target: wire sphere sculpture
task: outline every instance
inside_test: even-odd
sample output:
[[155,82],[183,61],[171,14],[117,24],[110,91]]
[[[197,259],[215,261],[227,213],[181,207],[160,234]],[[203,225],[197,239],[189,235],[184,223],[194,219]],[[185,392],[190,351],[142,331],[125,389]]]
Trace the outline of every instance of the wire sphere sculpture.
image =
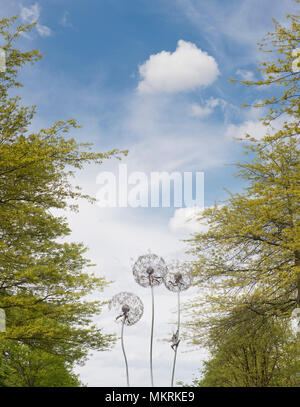
[[116,321],[122,321],[125,325],[129,326],[133,325],[138,322],[141,318],[143,314],[144,308],[143,304],[140,298],[136,295],[132,293],[128,292],[120,292],[112,297],[109,303],[109,310],[113,309],[120,313],[116,318]]
[[179,292],[187,290],[191,286],[193,281],[193,277],[192,266],[190,263],[173,262],[172,264],[168,265],[168,272],[164,279],[164,283],[167,289],[174,292]]
[[135,263],[133,267],[133,273],[135,281],[140,285],[144,287],[154,286],[158,286],[163,282],[164,278],[168,271],[167,265],[164,260],[160,257],[154,254],[147,254],[139,257]]

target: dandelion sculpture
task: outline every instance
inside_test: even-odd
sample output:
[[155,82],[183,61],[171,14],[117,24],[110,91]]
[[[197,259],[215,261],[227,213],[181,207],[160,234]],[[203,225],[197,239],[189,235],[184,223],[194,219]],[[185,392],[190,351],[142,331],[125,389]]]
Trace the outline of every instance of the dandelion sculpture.
[[193,278],[192,268],[189,263],[183,263],[175,262],[168,266],[169,271],[164,279],[164,283],[167,289],[174,292],[177,292],[178,305],[178,309],[177,311],[178,315],[177,326],[177,331],[173,335],[171,339],[171,347],[174,352],[174,358],[173,363],[171,383],[171,387],[173,387],[175,370],[176,361],[177,355],[177,351],[180,341],[180,292],[186,290],[191,286]]
[[109,310],[114,309],[120,314],[116,317],[116,321],[122,321],[121,336],[121,344],[125,362],[126,370],[127,385],[129,388],[129,381],[128,364],[124,346],[124,327],[125,325],[129,326],[133,325],[139,321],[142,317],[144,308],[141,299],[136,295],[132,293],[126,292],[122,292],[113,296],[109,303]]
[[166,274],[168,270],[164,260],[160,257],[154,254],[149,254],[143,255],[138,258],[133,267],[133,274],[136,282],[140,285],[144,287],[151,287],[152,305],[152,319],[151,328],[150,351],[150,368],[151,384],[153,388],[153,369],[152,360],[153,342],[154,320],[154,286],[160,285],[163,281]]

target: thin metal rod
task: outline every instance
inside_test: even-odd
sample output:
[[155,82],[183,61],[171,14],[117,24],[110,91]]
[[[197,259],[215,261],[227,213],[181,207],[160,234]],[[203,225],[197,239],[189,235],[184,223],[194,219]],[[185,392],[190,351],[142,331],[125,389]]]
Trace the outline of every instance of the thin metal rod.
[[130,387],[129,383],[129,379],[128,364],[126,355],[124,345],[124,341],[123,339],[125,320],[126,317],[124,315],[122,323],[121,336],[121,344],[124,357],[125,361],[126,369],[127,387]]
[[153,370],[152,359],[153,343],[153,339],[154,321],[154,293],[153,286],[151,283],[152,306],[152,318],[151,331],[150,350],[150,368],[151,382],[151,386],[154,387],[153,376]]
[[[175,346],[173,365],[172,372],[171,387],[174,387],[174,378],[176,361],[177,355],[177,351],[179,343]],[[178,297],[177,295],[178,305],[178,313],[177,330],[177,341],[179,341],[180,323],[180,291],[178,291]]]

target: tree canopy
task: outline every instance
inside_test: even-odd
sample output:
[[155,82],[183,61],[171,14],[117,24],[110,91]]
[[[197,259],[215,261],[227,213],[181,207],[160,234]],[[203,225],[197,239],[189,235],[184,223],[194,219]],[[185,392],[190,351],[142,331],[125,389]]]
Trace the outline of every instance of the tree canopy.
[[87,267],[93,266],[85,256],[86,249],[83,244],[63,241],[71,232],[64,215],[59,216],[57,210],[69,211],[77,208],[75,199],[87,199],[92,203],[93,199],[82,192],[79,187],[73,187],[70,180],[75,171],[90,163],[99,164],[112,157],[121,158],[126,152],[115,149],[104,153],[93,151],[90,144],[79,143],[68,134],[79,126],[75,119],[55,122],[51,127],[34,132],[30,128],[36,111],[36,106],[23,106],[20,96],[12,96],[12,91],[23,85],[18,80],[18,72],[25,64],[37,62],[41,57],[39,50],[23,51],[16,48],[15,44],[22,33],[26,33],[34,24],[16,26],[17,17],[0,20],[0,37],[1,45],[6,54],[6,70],[0,73],[0,308],[5,309],[7,320],[7,331],[0,335],[0,343],[24,344],[27,353],[27,347],[63,357],[65,361],[82,360],[89,349],[107,350],[113,342],[113,336],[105,334],[91,323],[93,316],[101,311],[102,302],[88,300],[87,295],[95,291],[101,292],[107,283],[103,278],[95,276]]
[[[187,307],[190,318],[187,333],[194,344],[206,342],[212,347],[211,335],[222,326],[228,330],[230,341],[219,344],[214,349],[213,358],[206,366],[206,373],[215,372],[215,366],[220,366],[220,362],[229,348],[232,358],[235,352],[244,352],[243,347],[250,352],[251,340],[247,335],[247,330],[264,320],[277,326],[285,326],[292,310],[300,305],[300,225],[299,202],[300,198],[299,181],[299,122],[300,112],[299,83],[300,69],[295,69],[295,49],[299,48],[300,32],[299,16],[287,15],[288,25],[282,25],[274,20],[274,32],[268,33],[260,45],[262,51],[268,52],[268,61],[262,62],[259,71],[262,75],[262,80],[242,81],[242,85],[258,87],[264,86],[268,91],[274,91],[275,96],[253,105],[258,108],[269,109],[261,120],[265,127],[265,135],[262,139],[252,134],[240,139],[244,144],[246,155],[250,152],[251,159],[236,164],[238,170],[237,175],[247,181],[247,185],[241,193],[231,194],[226,202],[204,210],[198,217],[198,221],[208,223],[208,231],[194,234],[189,241],[195,264],[196,283],[201,289],[201,296],[191,301]],[[266,325],[258,341],[263,341],[265,336],[273,332],[271,343],[275,344],[278,338],[273,330]],[[256,351],[266,351],[266,347],[260,342],[256,342]],[[236,335],[236,329],[240,329],[247,323],[240,343],[240,333]]]
[[197,387],[269,387],[288,387],[296,385],[296,374],[299,369],[299,362],[297,356],[299,352],[299,346],[286,322],[274,317],[267,317],[252,318],[250,310],[241,310],[244,321],[233,327],[231,324],[232,320],[237,315],[231,315],[223,320],[219,325],[210,331],[209,339],[207,344],[210,351],[210,359],[204,362],[204,368],[200,379],[195,379],[193,385]]

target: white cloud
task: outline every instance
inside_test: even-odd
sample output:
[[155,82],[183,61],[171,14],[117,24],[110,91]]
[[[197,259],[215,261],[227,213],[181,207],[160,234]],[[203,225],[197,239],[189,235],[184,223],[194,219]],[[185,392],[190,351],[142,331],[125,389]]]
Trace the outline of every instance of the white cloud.
[[[36,3],[29,7],[20,6],[21,10],[20,12],[20,16],[23,22],[27,24],[30,24],[39,20],[40,14],[40,6]],[[36,29],[40,36],[47,37],[45,36],[50,36],[52,32],[50,28],[44,25],[38,24],[36,25]]]
[[213,83],[219,74],[218,65],[214,58],[200,49],[194,44],[183,40],[179,40],[176,50],[172,53],[167,51],[163,51],[150,57],[146,62],[139,67],[139,72],[142,79],[138,86],[138,91],[145,94],[166,93],[173,93],[185,91],[189,91],[201,86],[207,86]]
[[168,96],[150,97],[139,97],[127,101],[126,116],[122,124],[122,131],[131,136],[126,145],[130,152],[128,158],[133,164],[132,170],[145,171],[206,171],[210,168],[225,164],[227,154],[230,154],[230,143],[223,137],[224,133],[223,124],[212,121],[195,120],[187,114],[189,106],[188,98],[177,100]]
[[21,19],[26,23],[30,23],[28,24],[35,22],[39,19],[40,13],[40,8],[38,4],[36,3],[29,7],[25,7],[21,6],[21,14],[20,12]]
[[190,105],[190,115],[196,117],[204,117],[209,115],[212,113],[213,109],[207,105],[203,106],[201,106],[198,104],[195,103]]
[[241,80],[253,81],[255,78],[254,73],[251,71],[240,69],[239,68],[236,72],[236,74],[240,76],[243,79]]
[[44,37],[52,35],[50,34],[52,33],[50,28],[44,25],[42,25],[38,24],[36,27],[37,30],[40,35]]
[[228,126],[225,133],[225,137],[232,138],[245,138],[245,135],[248,134],[252,137],[254,137],[257,139],[261,139],[266,135],[267,129],[262,123],[257,121],[248,120],[243,123],[239,125],[236,125],[232,124]]
[[[237,124],[229,124],[225,132],[225,137],[230,139],[237,138],[246,139],[245,135],[248,134],[252,137],[254,137],[258,140],[262,139],[268,135],[274,135],[278,131],[283,128],[285,122],[289,122],[290,118],[285,114],[283,114],[271,122],[271,124],[267,126],[263,125],[259,119],[265,117],[267,110],[266,106],[260,107],[259,108],[252,106],[246,113],[244,122]],[[254,100],[253,105],[262,103],[262,100]]]
[[198,207],[189,207],[185,208],[176,209],[173,216],[169,221],[168,225],[170,230],[174,233],[185,233],[204,232],[208,231],[208,225],[202,221],[197,220],[197,215],[201,215],[203,209]]
[[[259,119],[265,115],[266,111],[265,107],[255,108],[254,106],[244,111],[244,122],[237,124],[229,124],[225,132],[225,137],[230,139],[237,138],[246,139],[245,135],[248,134],[252,137],[254,137],[259,140],[266,136],[267,132],[271,129],[267,127],[262,124],[262,123]],[[261,100],[255,100],[252,105],[258,104],[262,102]]]
[[225,107],[227,103],[226,101],[222,99],[211,98],[205,102],[204,106],[200,106],[199,104],[195,103],[190,105],[190,115],[194,117],[204,117],[210,115],[217,106],[221,106],[223,108]]

